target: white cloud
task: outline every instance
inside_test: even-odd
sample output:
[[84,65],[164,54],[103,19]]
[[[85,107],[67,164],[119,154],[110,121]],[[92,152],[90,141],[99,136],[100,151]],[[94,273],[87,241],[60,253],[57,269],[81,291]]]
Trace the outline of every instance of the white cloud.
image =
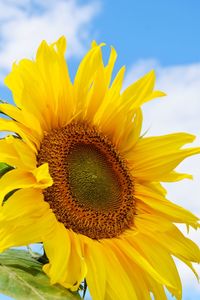
[[91,33],[90,25],[92,20],[100,10],[100,2],[94,1],[84,4],[79,4],[77,0],[51,0],[47,1],[33,0],[0,0],[0,67],[1,73],[7,71],[11,66],[13,61],[26,57],[32,57],[39,43],[44,39],[50,42],[55,41],[60,35],[65,35],[67,38],[69,46],[67,54],[69,56],[78,56],[84,51],[85,47],[91,39],[89,37]]
[[[144,130],[149,129],[147,135],[159,135],[177,131],[185,132],[189,132],[197,135],[197,140],[193,145],[200,145],[200,64],[195,64],[179,66],[163,67],[155,60],[142,60],[132,66],[127,73],[124,86],[128,86],[132,82],[152,69],[155,69],[157,77],[156,84],[157,88],[167,93],[167,97],[153,101],[144,105]],[[195,214],[200,216],[200,155],[189,158],[178,167],[179,171],[191,173],[194,177],[194,181],[186,180],[172,184],[166,184],[168,191],[168,198],[174,202],[190,210]],[[182,264],[178,264],[185,292],[186,288],[197,289],[200,293],[200,288],[191,272]],[[200,238],[199,231],[191,230],[189,235],[196,243],[200,245]],[[181,226],[181,229],[186,233],[185,227]],[[197,267],[200,274],[200,266]]]
[[125,87],[137,78],[152,69],[155,69],[157,77],[156,83],[156,87],[167,93],[167,97],[162,98],[162,100],[153,102],[145,106],[145,126],[151,126],[151,131],[156,134],[161,132],[165,133],[170,131],[179,130],[184,130],[198,134],[200,130],[199,114],[200,108],[200,64],[166,67],[160,66],[158,62],[154,60],[149,60],[145,61],[140,61],[129,70],[125,80]]

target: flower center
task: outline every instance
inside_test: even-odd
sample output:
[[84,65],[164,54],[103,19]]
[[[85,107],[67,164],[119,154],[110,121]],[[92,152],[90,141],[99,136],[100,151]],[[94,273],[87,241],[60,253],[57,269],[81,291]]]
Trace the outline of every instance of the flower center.
[[43,191],[45,199],[50,205],[58,220],[64,224],[66,228],[71,229],[77,233],[83,234],[94,239],[109,238],[119,236],[122,232],[130,227],[133,223],[135,208],[133,179],[129,173],[126,164],[109,139],[102,134],[93,127],[83,123],[72,123],[63,128],[53,130],[47,135],[43,139],[40,150],[37,157],[39,165],[45,162],[49,162],[49,170],[54,182],[52,186]]
[[119,207],[120,197],[120,184],[116,175],[113,173],[112,166],[103,154],[94,145],[86,144],[78,144],[73,147],[66,160],[66,170],[68,174],[69,186],[72,194],[78,202],[78,203],[90,208],[103,210],[107,210]]

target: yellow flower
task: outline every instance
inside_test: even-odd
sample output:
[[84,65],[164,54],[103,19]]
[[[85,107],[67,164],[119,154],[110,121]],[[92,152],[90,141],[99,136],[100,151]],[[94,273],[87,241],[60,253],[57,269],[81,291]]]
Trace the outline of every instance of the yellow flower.
[[[107,66],[103,63],[101,49],[103,45],[97,45],[94,41],[90,50],[80,64],[73,83],[70,79],[64,56],[66,45],[65,37],[61,37],[56,43],[49,45],[45,42],[41,43],[34,61],[25,59],[14,65],[11,73],[6,77],[5,82],[12,92],[16,106],[9,104],[0,104],[0,111],[11,118],[0,118],[0,130],[16,133],[0,140],[0,161],[15,167],[0,178],[0,252],[10,247],[42,242],[49,261],[42,269],[49,276],[52,284],[57,283],[76,291],[85,277],[93,300],[109,300],[150,299],[151,292],[157,300],[166,299],[164,286],[178,299],[181,299],[181,282],[172,255],[178,258],[188,265],[197,276],[191,262],[200,262],[200,253],[197,245],[183,235],[174,223],[184,223],[195,228],[199,227],[198,218],[188,211],[166,200],[166,192],[160,182],[170,182],[192,177],[190,175],[177,173],[174,169],[185,158],[200,152],[200,148],[181,148],[195,139],[192,134],[178,133],[155,137],[145,137],[140,134],[142,123],[141,105],[145,102],[164,95],[161,91],[153,91],[155,78],[154,72],[149,73],[121,93],[121,88],[125,70],[123,66],[111,83],[112,72],[116,58],[116,51],[112,48]],[[15,192],[5,202],[5,196],[11,191]]]

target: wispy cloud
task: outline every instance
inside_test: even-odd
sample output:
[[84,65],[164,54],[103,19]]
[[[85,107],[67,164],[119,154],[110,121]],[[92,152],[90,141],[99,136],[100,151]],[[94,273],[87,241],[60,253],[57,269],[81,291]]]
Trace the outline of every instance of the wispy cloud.
[[[194,145],[200,146],[200,63],[196,64],[165,67],[161,66],[157,60],[141,60],[130,68],[125,79],[125,86],[127,86],[132,82],[152,69],[155,69],[157,77],[156,84],[157,88],[167,93],[167,97],[148,103],[144,106],[144,130],[149,129],[147,135],[160,135],[176,131],[189,132],[198,136]],[[200,203],[199,199],[200,191],[200,156],[189,158],[178,167],[179,171],[191,173],[194,177],[194,181],[186,180],[172,184],[166,184],[168,191],[168,198],[174,202],[190,210],[195,214],[200,216]],[[190,270],[182,264],[178,263],[180,273],[182,278],[185,295],[182,299],[187,299],[187,289],[194,290],[200,292],[200,288]],[[191,230],[189,235],[196,243],[200,245],[199,231]],[[186,233],[185,225],[179,227]],[[196,267],[200,273],[200,267],[196,266]]]
[[41,40],[45,39],[49,42],[56,40],[59,36],[64,35],[68,38],[69,46],[67,56],[78,56],[85,50],[85,46],[91,39],[90,35],[91,31],[91,22],[100,10],[100,5],[98,1],[87,2],[86,4],[81,4],[76,0],[51,0],[47,1],[33,0],[0,0],[0,73],[7,71],[14,60],[24,57],[28,57],[32,56]]

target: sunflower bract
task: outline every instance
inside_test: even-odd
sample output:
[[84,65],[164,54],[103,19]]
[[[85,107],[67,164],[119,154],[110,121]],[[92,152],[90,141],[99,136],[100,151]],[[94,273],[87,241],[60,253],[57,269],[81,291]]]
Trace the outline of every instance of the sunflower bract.
[[175,169],[179,163],[189,156],[200,153],[200,148],[182,148],[185,144],[193,142],[195,136],[185,133],[177,133],[154,137],[141,136],[142,118],[141,106],[146,102],[166,94],[154,90],[155,75],[152,71],[121,92],[125,68],[121,69],[112,81],[112,72],[117,55],[115,49],[111,47],[110,58],[105,66],[102,57],[102,46],[94,42],[80,64],[72,84],[65,59],[66,41],[62,36],[58,41],[50,45],[43,41],[39,47],[35,60],[24,59],[13,66],[11,73],[6,77],[5,82],[12,92],[15,105],[0,103],[0,111],[10,118],[0,118],[0,130],[14,132],[0,140],[0,161],[12,167],[0,178],[0,252],[14,246],[20,246],[42,241],[49,262],[42,268],[49,277],[52,285],[58,283],[73,291],[78,289],[82,281],[86,279],[92,299],[97,300],[131,300],[151,299],[151,295],[160,300],[166,299],[166,289],[178,299],[182,297],[181,282],[172,256],[176,257],[188,265],[197,276],[191,262],[200,262],[200,252],[198,246],[180,232],[175,223],[182,223],[195,228],[199,227],[198,218],[188,211],[166,199],[166,192],[160,182],[171,182],[191,177],[190,175],[177,173]]

